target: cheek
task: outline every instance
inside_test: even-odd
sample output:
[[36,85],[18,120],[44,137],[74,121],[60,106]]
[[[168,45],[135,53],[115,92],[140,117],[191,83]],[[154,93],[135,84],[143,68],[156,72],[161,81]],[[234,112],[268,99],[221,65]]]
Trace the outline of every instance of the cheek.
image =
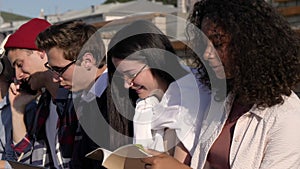
[[31,75],[35,73],[36,72],[34,72],[30,69],[33,68],[25,64],[23,64],[22,67],[16,67],[16,70],[19,70],[15,72],[27,74],[30,74]]
[[154,78],[150,70],[145,70],[143,74],[139,74],[141,75],[137,77],[136,80],[140,82],[138,83],[148,84],[146,85],[153,84],[154,82]]

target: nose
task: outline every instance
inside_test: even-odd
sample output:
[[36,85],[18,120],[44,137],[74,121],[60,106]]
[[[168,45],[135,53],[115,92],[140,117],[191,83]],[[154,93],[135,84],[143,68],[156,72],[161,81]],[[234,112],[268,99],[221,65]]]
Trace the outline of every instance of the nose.
[[55,83],[62,82],[63,78],[59,76],[53,75],[52,77],[52,81]]
[[132,83],[128,83],[124,78],[124,88],[129,89],[132,85]]

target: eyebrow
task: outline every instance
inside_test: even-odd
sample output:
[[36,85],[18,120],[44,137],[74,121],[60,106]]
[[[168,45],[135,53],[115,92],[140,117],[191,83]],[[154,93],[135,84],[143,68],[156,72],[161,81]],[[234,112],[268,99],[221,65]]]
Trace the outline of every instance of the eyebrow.
[[12,64],[13,67],[15,67],[16,63],[20,60],[18,59],[16,59]]

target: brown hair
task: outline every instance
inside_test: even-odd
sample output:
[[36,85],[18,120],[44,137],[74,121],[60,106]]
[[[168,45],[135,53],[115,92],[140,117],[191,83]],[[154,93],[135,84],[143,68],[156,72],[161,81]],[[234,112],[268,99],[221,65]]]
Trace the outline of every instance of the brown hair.
[[93,25],[87,24],[81,21],[70,21],[66,22],[55,24],[51,26],[44,31],[39,34],[36,40],[36,43],[39,49],[47,51],[54,47],[57,47],[63,50],[64,58],[71,61],[76,59],[80,60],[83,54],[87,52],[91,53],[97,61],[98,67],[102,67],[105,63],[105,47],[102,39],[99,32],[97,30]]

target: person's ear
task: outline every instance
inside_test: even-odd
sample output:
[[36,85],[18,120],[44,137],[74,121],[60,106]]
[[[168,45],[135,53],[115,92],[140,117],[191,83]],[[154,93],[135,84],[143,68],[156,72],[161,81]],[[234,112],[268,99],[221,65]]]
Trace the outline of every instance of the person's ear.
[[90,53],[85,53],[83,57],[82,56],[82,61],[81,65],[88,70],[92,70],[90,69],[95,66],[96,62],[96,61],[92,54]]

